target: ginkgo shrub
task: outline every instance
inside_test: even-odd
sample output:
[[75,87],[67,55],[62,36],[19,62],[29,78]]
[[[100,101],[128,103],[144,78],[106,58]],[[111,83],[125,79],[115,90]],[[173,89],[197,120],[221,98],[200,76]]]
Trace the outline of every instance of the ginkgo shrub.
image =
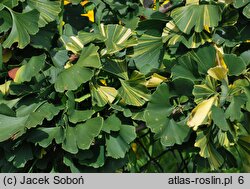
[[250,74],[249,70],[250,60],[250,2],[243,0],[199,0],[185,0],[155,1],[129,0],[125,1],[115,0],[0,0],[0,160],[0,172],[7,172],[181,172],[250,172]]

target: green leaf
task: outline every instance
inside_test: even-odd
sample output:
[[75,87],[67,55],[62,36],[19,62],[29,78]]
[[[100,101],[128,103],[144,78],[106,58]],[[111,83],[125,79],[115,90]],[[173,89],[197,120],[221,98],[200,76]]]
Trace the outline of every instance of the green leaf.
[[88,67],[99,68],[101,67],[101,63],[100,58],[98,52],[99,47],[96,46],[92,44],[87,47],[84,47],[81,53],[79,60],[78,59],[77,64],[84,67]]
[[83,31],[80,31],[78,34],[79,39],[80,39],[83,44],[84,45],[85,45],[93,41],[97,40],[101,40],[101,41],[105,40],[105,37],[103,36],[99,33],[91,33]]
[[56,79],[55,84],[55,88],[57,92],[63,92],[67,90],[76,90],[81,84],[85,83],[90,80],[93,76],[94,75],[93,71],[88,68],[83,67],[78,65],[79,64],[76,64],[67,69],[65,69],[61,72],[59,74]]
[[243,52],[240,56],[244,61],[247,67],[250,63],[250,50],[246,50],[248,51]]
[[[46,25],[46,26],[42,28],[40,28],[39,32],[35,35],[33,35],[31,36],[31,40],[30,45],[31,45],[36,48],[43,49],[50,51],[52,47],[53,43],[53,39],[57,31],[56,28],[56,23],[54,22],[51,23]],[[60,52],[60,51],[61,50],[57,51]],[[68,55],[67,58],[68,60]]]
[[235,75],[238,76],[242,74],[242,73],[246,68],[246,66],[243,59],[240,57],[235,56],[237,55],[231,54],[225,54],[224,56],[224,60],[228,68],[229,72],[229,76]]
[[64,133],[62,127],[48,127],[50,128],[45,127],[41,127],[31,131],[31,133],[27,136],[29,136],[27,140],[36,144],[39,144],[41,147],[46,148],[52,143],[55,138],[56,143],[58,144],[62,143],[64,137]]
[[175,9],[171,12],[171,16],[178,27],[181,31],[189,35],[191,31],[194,26],[195,33],[196,32],[201,32],[204,28],[205,27],[216,27],[221,19],[221,11],[218,5],[197,5],[191,4],[189,5],[180,7]]
[[171,106],[169,99],[171,98],[171,94],[170,94],[168,85],[164,83],[159,86],[158,86],[156,90],[151,97],[151,98],[145,111],[144,118],[145,116],[146,125],[150,128],[153,133],[155,133],[155,137],[160,139],[162,145],[167,146],[172,146],[175,144],[181,144],[188,139],[189,134],[190,130],[186,124],[184,124],[184,120],[177,123],[173,119],[169,118],[171,115],[174,109],[175,108]]
[[47,55],[43,54],[39,56],[33,56],[26,64],[26,61],[22,62],[23,66],[20,67],[16,73],[14,80],[17,83],[22,83],[26,81],[30,81],[32,78],[32,77],[36,76],[39,72],[44,67],[46,56]]
[[197,103],[197,104],[204,100],[204,99],[208,99],[208,98],[217,94],[217,92],[216,88],[218,84],[217,84],[216,80],[209,76],[207,76],[204,82],[204,84],[196,85],[194,86],[193,91],[194,92],[192,92],[195,97],[195,103]]
[[22,168],[25,167],[25,166],[28,161],[33,159],[33,155],[32,150],[30,145],[26,144],[23,145],[16,150],[15,150],[14,154],[13,165],[18,168]]
[[61,5],[60,1],[56,1],[40,0],[28,0],[28,5],[32,8],[34,8],[39,11],[40,14],[39,19],[39,23],[38,21],[39,27],[43,27],[50,22],[55,21],[61,11]]
[[12,18],[12,28],[10,33],[7,39],[4,41],[3,46],[5,48],[9,48],[11,47],[13,43],[17,42],[18,43],[18,47],[22,49],[27,45],[29,44],[30,40],[30,35],[32,35],[36,34],[39,30],[38,25],[39,15],[38,11],[34,10],[32,10],[28,12],[22,13],[18,13],[8,8]]
[[144,116],[146,121],[146,125],[153,131],[151,132],[157,133],[161,132],[166,125],[165,123],[169,121],[167,117],[169,117],[171,115],[174,108],[171,105],[169,100],[171,96],[169,90],[169,88],[167,84],[163,83],[164,84],[159,85],[156,90],[152,95],[146,108]]
[[35,127],[42,124],[44,120],[45,119],[49,121],[51,120],[60,112],[61,108],[62,107],[57,107],[47,102],[43,102],[35,104],[37,103],[32,104],[29,106],[21,106],[21,107],[17,109],[17,117],[23,117],[28,116],[27,120],[25,123],[25,127],[29,129],[30,128]]
[[119,118],[117,118],[115,114],[113,114],[107,118],[104,122],[104,124],[102,130],[105,131],[105,132],[110,134],[112,130],[113,131],[119,131],[121,127],[122,124]]
[[214,122],[220,129],[224,131],[228,131],[230,127],[229,126],[225,117],[225,113],[224,112],[221,108],[214,106],[213,106],[211,110],[212,111],[211,115]]
[[121,87],[118,91],[119,91],[119,93],[124,100],[126,104],[136,106],[142,106],[147,100],[148,102],[149,96],[148,91],[145,85],[146,83],[145,76],[139,72],[135,71],[134,71],[131,76],[129,80],[120,80],[122,86]]
[[76,123],[85,121],[91,118],[91,116],[96,112],[93,110],[73,110],[69,115],[69,121],[73,123]]
[[98,168],[103,166],[105,162],[105,148],[104,146],[100,146],[100,148],[94,151],[93,157],[89,158],[88,157],[87,159],[85,154],[82,155],[85,155],[83,160],[81,159],[80,158],[79,162],[81,165],[85,165],[91,167]]
[[232,122],[236,120],[241,120],[241,118],[243,115],[242,111],[241,113],[241,108],[242,106],[245,102],[245,98],[241,96],[233,96],[233,97],[230,104],[225,112],[226,119],[227,118],[229,118]]
[[127,151],[129,150],[130,146],[129,144],[133,141],[136,137],[135,127],[127,125],[122,125],[118,136],[114,136],[110,135],[106,138],[106,144],[107,156],[109,156],[116,159],[120,158],[124,158]]
[[190,130],[186,124],[184,123],[185,121],[180,122],[178,123],[173,120],[174,119],[168,119],[168,117],[165,121],[164,126],[165,127],[161,127],[161,131],[157,133],[156,133],[155,137],[158,138],[160,138],[161,144],[164,146],[172,146],[176,144],[181,144],[187,140],[189,136]]
[[125,60],[115,59],[106,58],[104,62],[103,63],[103,67],[102,69],[119,77],[126,80],[130,79],[128,77],[127,66],[127,62]]
[[73,127],[68,126],[67,128],[66,126],[65,132],[65,136],[64,140],[62,144],[62,149],[64,149],[64,150],[73,154],[79,153],[78,152],[77,142],[77,138],[76,135],[77,137],[76,129]]
[[246,108],[250,113],[250,87],[244,87],[245,94],[247,99],[246,102],[247,100],[246,104]]
[[102,128],[103,124],[103,120],[101,117],[98,117],[94,118],[87,120],[87,122],[83,124],[78,124],[75,129],[76,131],[77,145],[80,149],[84,150],[89,149],[91,145],[94,140],[94,138],[98,136]]
[[100,117],[95,117],[97,118],[93,118],[86,121],[86,123],[79,124],[75,127],[69,127],[69,125],[66,129],[66,132],[64,140],[62,146],[63,149],[73,154],[74,154],[78,153],[79,149],[85,150],[90,148],[90,147],[94,140],[94,138],[98,136],[101,131],[103,124],[103,119]]
[[244,6],[249,3],[250,3],[250,0],[233,0],[233,4],[235,8],[240,8]]
[[245,7],[244,7],[243,11],[243,15],[247,17],[249,20],[250,18],[250,3]]
[[56,67],[60,68],[64,67],[65,63],[67,62],[69,58],[68,55],[68,51],[66,50],[59,50],[57,51],[56,51],[52,58],[53,63]]
[[25,1],[23,0],[1,0],[1,4],[2,3],[8,7],[11,8],[13,8],[18,5],[19,1]]
[[[238,142],[237,148],[237,152],[238,152],[240,156],[239,160],[239,164],[242,164],[242,168],[245,172],[249,172],[250,168],[250,159],[249,161],[250,155],[249,156],[250,152],[249,146],[250,142],[250,138],[249,135],[247,136],[240,136]],[[243,160],[245,161],[242,161]]]
[[5,104],[0,104],[0,114],[3,115],[10,116],[11,117],[15,117],[16,115],[14,111]]
[[0,13],[0,19],[4,21],[0,24],[0,31],[2,32],[6,32],[11,28],[12,24],[12,19],[10,13],[6,10],[1,10]]
[[138,45],[134,47],[133,55],[132,53],[130,56],[134,61],[136,66],[139,70],[141,72],[145,74],[149,73],[152,69],[156,69],[160,68],[162,62],[163,56],[162,57],[163,49],[163,45],[161,37],[157,37],[145,34],[141,36],[138,41]]
[[22,133],[24,130],[26,121],[27,121],[28,116],[24,117],[11,117],[0,114],[0,142],[7,140],[14,135],[19,132]]
[[216,55],[216,51],[214,47],[212,46],[206,46],[204,47],[199,48],[195,51],[192,51],[191,56],[198,64],[198,67],[199,73],[206,74],[209,69],[216,66],[216,61],[215,63]]
[[189,80],[194,83],[194,82],[198,80],[197,74],[198,75],[197,69],[197,65],[192,61],[190,56],[186,55],[185,55],[178,59],[178,61],[179,63],[173,66],[171,70],[173,78],[173,80],[181,79],[185,79]]
[[21,98],[11,99],[13,100],[6,100],[1,98],[1,95],[0,98],[0,104],[4,104],[8,106],[9,108],[13,108],[18,102],[18,100],[19,102]]

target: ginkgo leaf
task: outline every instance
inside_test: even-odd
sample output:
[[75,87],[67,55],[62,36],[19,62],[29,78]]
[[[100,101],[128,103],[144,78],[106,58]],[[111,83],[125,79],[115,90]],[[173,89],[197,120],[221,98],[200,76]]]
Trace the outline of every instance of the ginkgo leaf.
[[66,69],[59,73],[58,77],[56,79],[55,83],[55,87],[56,91],[61,92],[63,92],[67,90],[76,90],[81,84],[85,83],[90,80],[93,76],[94,75],[93,71],[88,68],[83,67],[78,65],[79,64],[76,64],[70,67],[71,68]]
[[32,131],[31,132],[30,136],[31,135],[28,139],[28,141],[32,142],[36,144],[38,144],[44,148],[48,147],[52,142],[54,139],[58,145],[60,143],[63,141],[64,133],[64,132],[63,128],[59,127],[40,127]]
[[201,32],[204,28],[205,26],[212,27],[216,27],[221,19],[221,11],[219,6],[210,4],[208,5],[204,5],[188,4],[190,5],[183,6],[175,9],[171,12],[171,16],[178,27],[181,31],[187,34],[191,34],[190,33],[194,26],[195,33],[196,32]]
[[146,87],[146,83],[145,76],[139,72],[135,71],[134,71],[131,76],[129,80],[120,80],[122,86],[121,87],[118,91],[119,91],[119,93],[124,100],[126,104],[136,106],[142,106],[145,102],[149,100],[149,96],[148,92],[149,92]]
[[193,90],[193,94],[195,97],[195,103],[197,103],[197,104],[203,101],[203,100],[215,95],[218,94],[216,88],[218,84],[217,81],[208,75],[205,80],[203,84],[197,85],[194,86]]
[[99,47],[96,46],[92,44],[87,47],[84,47],[82,50],[80,57],[77,62],[80,65],[86,67],[100,68],[101,67],[101,63],[100,58],[98,52]]
[[39,16],[39,12],[36,10],[32,10],[28,12],[23,13],[19,13],[12,10],[8,8],[12,18],[12,28],[10,33],[7,39],[4,41],[3,46],[5,48],[10,48],[12,44],[16,42],[18,43],[18,47],[22,49],[30,42],[30,35],[34,35],[35,34],[39,31],[38,24]]
[[112,24],[106,25],[101,24],[100,27],[101,34],[102,34],[105,39],[106,37],[105,44],[107,48],[107,53],[110,54],[117,52],[125,48],[136,45],[138,43],[132,38],[131,40],[130,37],[132,36],[132,32],[131,29],[125,27],[120,25],[116,25]]
[[200,152],[199,153],[201,157],[207,158],[212,169],[218,169],[223,163],[224,159],[221,154],[217,151],[215,146],[210,138],[210,133],[207,131],[200,131],[198,132],[197,133],[197,137],[194,146],[200,148]]
[[95,137],[99,135],[100,132],[103,125],[103,120],[101,117],[97,117],[88,120],[84,123],[79,124],[75,127],[72,127],[68,126],[65,130],[65,136],[64,140],[62,144],[62,148],[67,151],[73,154],[75,154],[80,150],[78,149],[86,150],[84,149],[89,149]]
[[156,87],[162,83],[163,82],[167,81],[167,78],[160,75],[156,73],[154,73],[147,82],[146,85],[148,88]]
[[34,8],[39,11],[40,15],[39,16],[39,23],[38,21],[39,27],[43,27],[50,22],[54,21],[57,17],[61,11],[61,6],[60,1],[56,1],[40,0],[28,0],[28,5],[32,8]]
[[202,125],[205,122],[209,115],[211,111],[212,106],[216,103],[217,97],[218,96],[214,96],[210,98],[206,100],[205,100],[197,105],[192,111],[187,122],[187,124],[189,127],[193,127],[194,130],[197,130],[198,126]]
[[138,46],[137,44],[134,48],[133,54],[129,55],[134,61],[136,66],[139,70],[141,72],[145,74],[149,73],[152,69],[155,69],[159,68],[162,62],[163,56],[162,57],[163,49],[163,43],[161,37],[157,37],[145,34],[138,39]]
[[208,71],[208,74],[215,79],[220,80],[220,81],[226,78],[228,71],[229,70],[221,66],[217,66],[212,68],[211,67]]
[[127,66],[127,62],[125,60],[115,59],[106,58],[104,62],[103,63],[103,70],[104,70],[115,75],[117,75],[117,76],[122,78],[123,79],[127,80],[129,79],[128,75]]
[[94,86],[94,85],[90,83],[90,87],[92,99],[92,104],[93,106],[97,104],[97,105],[101,107],[106,105],[108,103],[112,103],[115,99],[118,93],[118,92],[115,88],[111,87],[101,86]]
[[4,95],[6,95],[9,91],[9,87],[11,83],[11,81],[6,81],[4,84],[0,85],[0,92]]
[[14,82],[18,83],[22,83],[26,81],[30,81],[32,77],[36,76],[43,67],[45,63],[46,56],[47,55],[43,54],[39,56],[33,56],[28,62],[24,61],[22,66],[17,70],[15,75],[14,78]]
[[186,0],[186,5],[191,4],[199,4],[199,0]]
[[[5,9],[1,10],[1,6],[1,5],[0,3],[0,8],[1,12],[0,10],[0,18],[2,21],[0,25],[0,31],[2,32],[6,32],[11,28],[12,24],[12,18],[9,12],[6,10]],[[5,7],[3,6],[2,6],[3,9]]]
[[200,32],[192,32],[194,33],[190,36],[191,35],[186,35],[181,31],[180,30],[172,20],[167,23],[165,28],[164,29],[162,34],[162,38],[163,42],[165,42],[170,46],[174,47],[180,43],[183,43],[186,47],[191,48],[197,48],[202,45],[208,42],[210,42],[212,41],[212,37],[208,31],[204,30]]
[[229,126],[225,117],[225,113],[224,113],[223,109],[219,108],[220,107],[213,106],[211,110],[212,110],[211,116],[214,122],[220,129],[224,131],[228,131],[230,127]]
[[119,133],[117,136],[113,136],[111,135],[106,138],[106,144],[107,156],[109,156],[116,159],[120,158],[124,158],[127,151],[129,150],[130,146],[129,144],[136,138],[135,127],[128,125],[122,125],[120,129]]
[[60,39],[64,44],[66,49],[69,51],[71,51],[75,54],[77,54],[82,50],[84,46],[80,39],[79,40],[78,36],[72,36],[62,35]]

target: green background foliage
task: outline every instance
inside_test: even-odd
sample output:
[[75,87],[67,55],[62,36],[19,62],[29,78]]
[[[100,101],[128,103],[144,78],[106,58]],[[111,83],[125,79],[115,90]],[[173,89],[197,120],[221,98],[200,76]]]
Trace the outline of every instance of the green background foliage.
[[52,0],[0,0],[0,156],[0,172],[149,172],[250,172],[250,68],[250,1],[238,0],[177,0],[148,2],[136,0],[91,0],[87,1],[73,0],[66,1]]

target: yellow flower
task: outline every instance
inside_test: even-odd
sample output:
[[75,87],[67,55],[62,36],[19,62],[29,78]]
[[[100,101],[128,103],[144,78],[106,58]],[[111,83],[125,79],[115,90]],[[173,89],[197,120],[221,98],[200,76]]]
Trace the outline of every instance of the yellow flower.
[[89,11],[85,14],[81,14],[81,16],[85,16],[89,18],[88,19],[92,22],[94,22],[94,10],[91,10]]

